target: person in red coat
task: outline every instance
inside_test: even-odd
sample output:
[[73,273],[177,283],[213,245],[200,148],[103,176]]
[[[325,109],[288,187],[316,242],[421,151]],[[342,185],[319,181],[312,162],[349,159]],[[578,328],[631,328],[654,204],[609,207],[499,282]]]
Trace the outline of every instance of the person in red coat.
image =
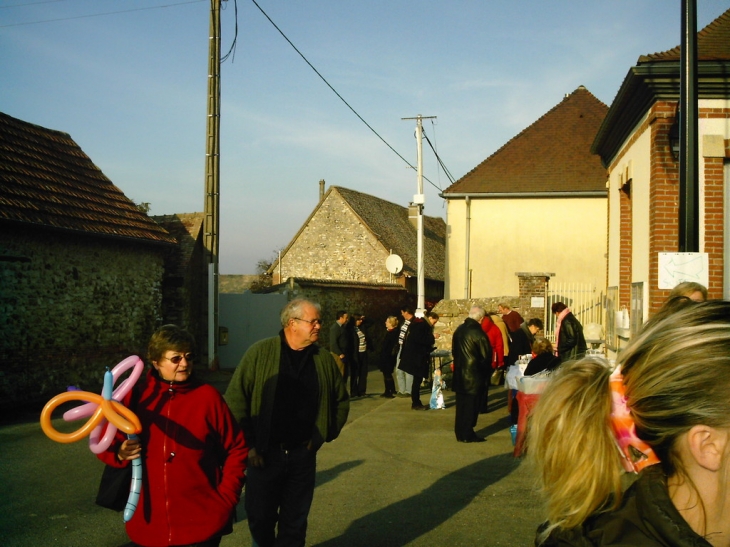
[[[243,485],[248,449],[242,431],[222,397],[215,388],[193,377],[194,341],[191,335],[176,325],[164,325],[152,336],[148,348],[148,358],[153,367],[133,390],[135,403],[131,405],[143,427],[139,440],[129,440],[119,433],[108,449],[97,456],[109,466],[123,467],[131,464],[131,460],[142,458],[143,475],[140,499],[134,515],[126,525],[127,534],[137,547],[162,547],[175,546],[218,547],[223,535],[231,533],[235,507],[238,503]],[[125,406],[130,405],[133,395],[131,391],[124,399]]]
[[[502,333],[498,327],[486,313],[483,308],[476,307],[485,315],[480,321],[481,328],[488,337],[492,351],[492,356],[490,362],[492,371],[498,368],[504,368],[504,347]],[[488,388],[485,389],[479,405],[479,411],[482,415],[487,412],[488,402]]]

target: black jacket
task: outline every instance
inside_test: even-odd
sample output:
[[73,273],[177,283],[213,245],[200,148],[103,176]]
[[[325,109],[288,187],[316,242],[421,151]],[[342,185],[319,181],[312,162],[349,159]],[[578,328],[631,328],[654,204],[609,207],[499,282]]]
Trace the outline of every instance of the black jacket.
[[488,338],[477,321],[468,317],[454,332],[452,340],[452,351],[454,366],[452,388],[454,392],[471,395],[476,395],[487,386],[491,373],[492,349]]
[[615,511],[592,516],[582,526],[575,529],[554,531],[541,547],[626,547],[630,546],[653,547],[710,547],[710,543],[693,531],[677,510],[669,497],[665,478],[660,465],[653,465],[643,470],[636,482],[629,487],[622,499],[621,506]]
[[336,320],[331,326],[329,332],[329,343],[331,352],[337,355],[344,355],[348,357],[351,351],[351,340],[349,332],[347,328],[347,323],[340,325]]
[[506,365],[509,366],[517,362],[520,355],[531,354],[534,341],[534,336],[530,331],[525,321],[516,331],[511,333],[511,340],[509,348],[509,354],[505,358]]
[[433,349],[435,340],[432,328],[426,320],[415,316],[411,321],[405,335],[401,352],[399,368],[405,372],[411,374],[416,377],[424,378],[428,376],[430,361],[430,354]]
[[579,359],[585,355],[587,349],[587,345],[583,334],[583,330],[582,326],[572,313],[568,313],[562,320],[558,336],[558,353],[563,361]]
[[400,327],[393,328],[395,329],[387,331],[381,347],[379,366],[379,370],[385,374],[392,374],[396,364],[399,345],[398,343]]
[[524,376],[531,376],[547,370],[551,371],[559,367],[562,361],[560,357],[554,355],[550,352],[543,353],[532,358],[529,363],[524,372]]

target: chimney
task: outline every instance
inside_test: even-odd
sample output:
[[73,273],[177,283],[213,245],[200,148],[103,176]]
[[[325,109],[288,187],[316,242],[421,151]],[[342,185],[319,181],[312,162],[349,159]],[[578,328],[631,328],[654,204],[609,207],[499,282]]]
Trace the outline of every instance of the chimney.
[[321,203],[324,197],[325,191],[325,181],[326,180],[322,179],[319,182],[319,202]]

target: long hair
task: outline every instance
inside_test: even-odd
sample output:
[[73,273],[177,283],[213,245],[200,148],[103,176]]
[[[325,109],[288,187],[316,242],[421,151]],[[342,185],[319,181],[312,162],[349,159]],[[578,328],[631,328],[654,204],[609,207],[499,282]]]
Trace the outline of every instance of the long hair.
[[[644,328],[619,355],[628,406],[636,424],[637,436],[651,446],[659,458],[665,475],[686,478],[676,446],[677,439],[692,427],[700,424],[718,428],[730,427],[730,302],[714,301],[673,306],[674,313],[663,313],[646,324]],[[531,417],[527,452],[537,466],[540,482],[547,501],[548,524],[540,537],[544,540],[554,528],[571,528],[581,525],[593,512],[614,510],[621,502],[621,462],[610,425],[611,401],[609,386],[610,369],[602,362],[588,358],[562,366],[542,395]]]

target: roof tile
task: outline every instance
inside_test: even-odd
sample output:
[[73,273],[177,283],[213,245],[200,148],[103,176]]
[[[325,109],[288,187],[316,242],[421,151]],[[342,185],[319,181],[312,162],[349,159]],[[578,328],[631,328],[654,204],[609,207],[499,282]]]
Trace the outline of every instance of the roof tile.
[[444,191],[444,195],[464,193],[492,193],[525,194],[563,192],[586,192],[605,191],[606,174],[599,157],[590,153],[590,146],[609,108],[581,85],[557,105],[516,136],[476,167]]
[[175,239],[143,212],[112,183],[71,138],[69,134],[33,125],[0,112],[0,221],[11,222],[86,233],[91,235],[108,236],[162,243],[174,243]]

